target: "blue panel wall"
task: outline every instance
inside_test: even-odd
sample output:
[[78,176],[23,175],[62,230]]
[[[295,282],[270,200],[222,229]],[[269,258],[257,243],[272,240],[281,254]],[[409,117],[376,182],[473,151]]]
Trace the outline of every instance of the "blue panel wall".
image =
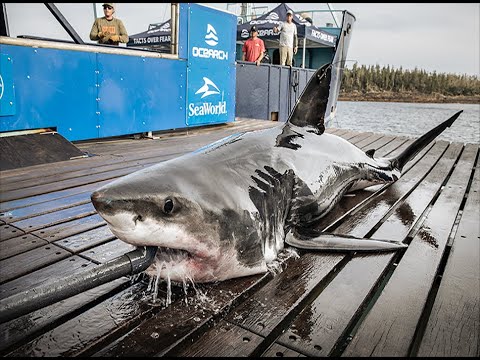
[[124,56],[120,62],[117,55],[98,53],[98,107],[99,137],[105,137],[144,132],[155,130],[162,130],[185,127],[185,101],[186,75],[186,61],[129,56]]
[[96,57],[95,53],[8,45],[2,44],[0,48],[0,54],[10,56],[12,60],[12,69],[15,89],[16,111],[15,115],[9,116],[0,116],[0,131],[31,129],[49,127],[56,128],[58,132],[70,140],[74,140],[98,137],[98,132],[96,114]]
[[16,111],[16,106],[14,86],[13,75],[13,60],[10,55],[4,54],[0,54],[0,116],[15,115]]

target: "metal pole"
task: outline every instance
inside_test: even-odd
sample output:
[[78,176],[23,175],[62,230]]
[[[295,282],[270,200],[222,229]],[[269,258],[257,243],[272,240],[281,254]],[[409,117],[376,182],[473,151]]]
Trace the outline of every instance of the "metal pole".
[[305,68],[305,64],[306,52],[306,37],[304,37],[303,40],[303,47],[302,64],[302,68]]
[[93,3],[94,18],[95,21],[97,18],[97,14],[96,3]]
[[44,3],[44,4],[47,8],[62,26],[65,30],[77,44],[84,44],[83,40],[66,19],[57,7],[52,3]]
[[329,3],[327,3],[327,5],[330,11],[335,23],[336,27],[339,27],[335,14],[333,12],[331,7]]

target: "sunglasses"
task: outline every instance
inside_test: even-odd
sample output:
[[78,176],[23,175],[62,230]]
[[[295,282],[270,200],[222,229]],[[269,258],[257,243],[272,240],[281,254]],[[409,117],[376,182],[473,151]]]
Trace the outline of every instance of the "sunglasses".
[[106,6],[102,8],[105,9],[111,10],[114,8],[110,6]]

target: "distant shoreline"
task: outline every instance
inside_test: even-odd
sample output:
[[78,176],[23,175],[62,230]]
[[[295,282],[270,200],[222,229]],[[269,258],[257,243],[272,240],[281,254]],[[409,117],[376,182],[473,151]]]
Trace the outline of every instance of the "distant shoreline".
[[480,95],[472,96],[447,96],[440,94],[427,95],[425,94],[417,94],[409,92],[403,92],[401,93],[384,91],[382,92],[370,92],[364,93],[356,91],[347,93],[341,91],[339,94],[339,101],[362,101],[385,102],[398,102],[421,103],[451,103],[474,104],[480,104]]

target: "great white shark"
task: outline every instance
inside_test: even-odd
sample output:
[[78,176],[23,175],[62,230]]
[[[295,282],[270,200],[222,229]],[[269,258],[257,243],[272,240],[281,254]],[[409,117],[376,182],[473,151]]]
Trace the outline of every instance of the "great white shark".
[[[158,246],[156,261],[167,266],[170,279],[180,281],[187,277],[197,282],[210,282],[265,272],[286,244],[298,248],[314,250],[355,251],[394,251],[406,247],[402,243],[368,239],[328,236],[314,229],[315,223],[329,212],[345,193],[375,185],[394,182],[401,177],[404,165],[455,121],[462,110],[416,140],[398,156],[387,158],[374,156],[374,150],[364,151],[340,137],[325,132],[324,122],[330,89],[331,65],[326,65],[316,71],[297,102],[288,121],[270,129],[246,132],[229,136],[191,153],[151,166],[118,179],[93,192],[91,199],[98,213],[105,219],[113,234],[125,242],[138,246]],[[153,264],[146,272],[153,274],[155,268]]]

